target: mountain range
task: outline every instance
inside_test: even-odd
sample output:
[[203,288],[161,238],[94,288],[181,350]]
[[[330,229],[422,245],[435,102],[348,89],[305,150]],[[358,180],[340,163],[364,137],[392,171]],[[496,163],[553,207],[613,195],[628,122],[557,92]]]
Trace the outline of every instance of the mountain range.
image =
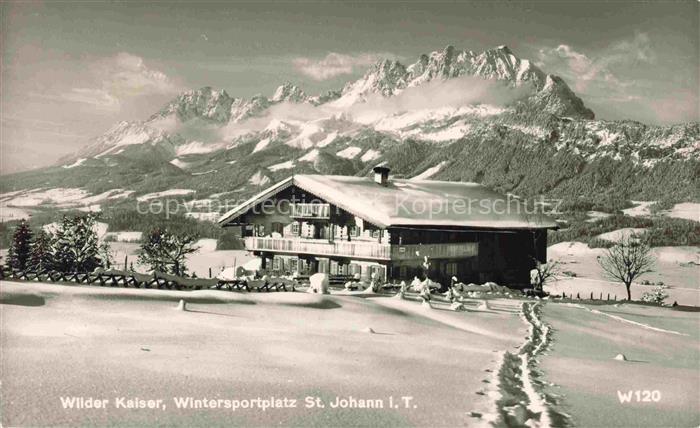
[[[236,97],[210,87],[187,91],[141,122],[120,122],[56,166],[4,176],[0,190],[6,192],[30,189],[82,188],[89,194],[154,195],[179,195],[186,199],[204,200],[234,196],[242,199],[293,173],[364,175],[377,163],[386,162],[396,176],[480,182],[497,190],[527,197],[542,195],[571,198],[674,199],[679,201],[699,198],[700,125],[696,122],[671,126],[646,125],[638,122],[599,120],[562,78],[545,72],[530,60],[518,58],[507,46],[476,52],[449,47],[421,56],[408,66],[394,60],[377,61],[361,78],[347,83],[341,89],[311,96],[289,81],[279,86],[270,96]],[[103,200],[103,202],[128,204],[129,198]]]

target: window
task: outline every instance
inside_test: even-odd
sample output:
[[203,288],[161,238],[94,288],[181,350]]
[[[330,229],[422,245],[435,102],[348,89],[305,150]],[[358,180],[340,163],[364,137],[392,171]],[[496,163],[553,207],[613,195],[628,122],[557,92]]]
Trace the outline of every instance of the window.
[[403,265],[399,267],[399,277],[402,278],[406,278],[407,276],[407,266]]
[[290,258],[288,263],[289,267],[288,268],[290,272],[296,272],[298,268],[298,259],[296,258]]
[[355,226],[351,226],[350,229],[349,233],[351,237],[359,237],[361,233],[361,231],[359,227]]
[[271,225],[271,233],[279,233],[280,235],[283,233],[283,229],[284,227],[282,223],[277,222],[273,222]]
[[300,232],[300,226],[298,222],[293,222],[291,225],[291,234],[295,236],[299,236]]
[[448,275],[456,276],[458,273],[458,263],[454,262],[450,262],[452,263],[447,263],[445,269],[445,273]]

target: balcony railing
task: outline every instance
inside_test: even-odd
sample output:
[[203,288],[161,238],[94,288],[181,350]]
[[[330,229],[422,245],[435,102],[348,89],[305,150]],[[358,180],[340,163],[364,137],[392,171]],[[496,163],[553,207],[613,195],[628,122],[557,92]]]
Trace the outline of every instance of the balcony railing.
[[320,240],[309,240],[294,238],[247,237],[246,236],[245,241],[246,249],[251,250],[273,251],[297,254],[324,255],[331,256],[353,257],[369,259],[389,260],[391,252],[389,245],[370,242],[355,242],[341,241],[331,242]]
[[315,219],[330,219],[330,205],[321,203],[296,203],[291,205],[292,218]]
[[392,245],[373,242],[349,241],[340,241],[330,242],[322,240],[292,238],[246,237],[245,242],[246,249],[253,251],[264,251],[281,252],[293,254],[303,254],[381,260],[415,260],[422,259],[426,256],[430,258],[459,258],[476,256],[478,252],[478,243],[457,243],[418,245]]
[[472,257],[478,255],[478,243],[473,242],[467,243],[455,243],[435,244],[413,245],[397,245],[391,246],[391,260],[403,260],[422,259],[426,257],[433,259],[458,258]]

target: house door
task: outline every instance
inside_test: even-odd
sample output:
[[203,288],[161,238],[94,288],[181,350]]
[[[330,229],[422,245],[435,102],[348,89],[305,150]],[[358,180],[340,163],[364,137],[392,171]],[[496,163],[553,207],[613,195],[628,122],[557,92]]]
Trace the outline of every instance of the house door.
[[320,258],[322,259],[318,259],[318,268],[317,272],[322,273],[329,273],[330,271],[330,263],[329,259],[325,258]]
[[379,280],[383,282],[386,281],[386,267],[381,265],[372,265],[370,271],[370,278],[374,277],[375,273],[376,274]]

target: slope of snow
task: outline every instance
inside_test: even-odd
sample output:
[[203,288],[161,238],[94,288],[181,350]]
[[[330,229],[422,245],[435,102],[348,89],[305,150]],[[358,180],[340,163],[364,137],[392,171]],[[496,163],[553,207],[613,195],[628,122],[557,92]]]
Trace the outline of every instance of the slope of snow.
[[361,158],[360,158],[362,162],[369,162],[378,158],[382,155],[380,151],[372,149],[369,149],[363,154]]
[[287,141],[286,144],[293,147],[304,149],[316,146],[316,141],[320,141],[319,136],[323,134],[323,129],[317,124],[313,122],[308,122],[306,123],[300,123],[300,133],[295,137]]
[[343,158],[350,159],[354,159],[362,150],[362,148],[355,146],[350,146],[336,153],[337,156]]
[[147,194],[137,197],[137,201],[141,202],[146,201],[153,199],[170,196],[183,196],[191,194],[195,192],[195,190],[187,189],[171,189],[169,190]]
[[439,172],[444,166],[447,162],[443,161],[438,164],[430,168],[429,168],[420,174],[410,179],[413,180],[422,180],[427,179],[433,176]]
[[462,121],[458,121],[448,127],[443,128],[435,131],[415,129],[404,134],[406,136],[412,136],[412,137],[435,142],[440,142],[456,140],[465,136],[471,130],[472,126]]
[[455,108],[449,107],[443,107],[445,108],[431,109],[424,109],[411,111],[386,117],[380,120],[374,125],[375,129],[382,131],[397,131],[421,123],[434,120],[440,120],[450,116],[454,116],[457,112]]
[[0,202],[0,222],[15,221],[15,220],[26,219],[28,220],[31,216],[31,211],[25,209],[12,207],[7,207],[4,202]]
[[307,162],[311,162],[315,161],[318,157],[319,153],[319,149],[313,149],[306,154],[300,158],[299,157],[298,161]]
[[[259,141],[254,148],[252,153],[254,153],[259,152],[263,150],[268,146],[270,142],[270,138],[264,138]],[[234,162],[236,161],[231,161]]]
[[680,203],[675,205],[666,215],[670,217],[679,218],[700,222],[700,203],[694,203],[688,202],[686,203]]
[[643,228],[623,228],[601,234],[596,237],[597,238],[610,241],[617,242],[635,235],[641,235],[647,230]]
[[90,196],[85,190],[77,188],[57,188],[55,189],[37,189],[19,192],[13,192],[11,196],[4,194],[0,204],[0,208],[3,218],[28,218],[31,213],[25,210],[20,210],[14,207],[27,207],[50,206],[56,208],[77,208],[82,211],[95,212],[101,209],[99,204],[107,200],[122,199],[128,197],[135,192],[121,189],[114,189],[95,195]]
[[[93,231],[96,233],[97,237],[101,240],[106,236],[108,228],[108,224],[101,222],[96,222],[93,227]],[[59,223],[53,222],[42,226],[42,228],[45,232],[49,234],[55,234],[59,227]]]
[[207,253],[211,252],[216,251],[217,245],[217,239],[212,239],[207,238],[203,239],[199,239],[194,245],[198,248],[200,253]]
[[536,126],[529,126],[517,125],[513,124],[508,126],[519,131],[539,138],[543,138],[546,135],[545,130],[540,127]]
[[6,201],[7,205],[19,207],[33,207],[48,204],[63,204],[76,203],[90,195],[84,190],[79,188],[55,188],[43,190],[41,189],[32,190],[20,195],[18,195]]
[[163,140],[166,137],[164,132],[139,123],[120,122],[97,140],[87,151],[92,152],[95,150],[102,150],[93,157],[98,158],[122,149],[127,146],[143,144],[149,141],[156,143]]
[[185,212],[185,216],[199,220],[204,221],[216,222],[221,215],[221,212]]
[[80,158],[73,163],[69,165],[64,165],[63,168],[68,169],[76,167],[81,165],[88,159],[84,158]]
[[172,160],[169,163],[181,169],[185,169],[189,167],[190,164],[179,159],[176,158]]
[[105,235],[105,239],[106,239],[118,242],[139,242],[142,238],[142,232],[138,231],[123,231],[119,232],[107,232]]
[[122,189],[112,189],[97,195],[89,196],[81,199],[75,202],[82,205],[90,205],[104,201],[110,199],[120,199],[125,198],[135,192],[131,191],[126,191]]
[[198,141],[193,141],[191,142],[177,147],[176,151],[176,155],[180,156],[192,154],[204,154],[213,152],[224,149],[227,145],[224,143],[213,144],[211,143],[205,143]]
[[622,212],[626,215],[635,217],[642,216],[649,216],[650,212],[649,207],[657,201],[630,201],[637,205],[631,208],[623,209]]
[[268,167],[269,170],[274,172],[279,170],[286,169],[290,169],[294,167],[294,162],[290,160],[285,162],[279,163]]
[[318,147],[324,147],[330,144],[337,138],[338,134],[337,132],[332,132],[327,135],[324,139],[316,143],[317,148]]
[[597,135],[600,139],[599,145],[602,146],[607,146],[615,142],[619,135],[608,130],[600,130]]
[[269,177],[263,175],[261,171],[257,171],[249,180],[249,182],[254,185],[259,186],[263,186],[269,183],[270,181]]

